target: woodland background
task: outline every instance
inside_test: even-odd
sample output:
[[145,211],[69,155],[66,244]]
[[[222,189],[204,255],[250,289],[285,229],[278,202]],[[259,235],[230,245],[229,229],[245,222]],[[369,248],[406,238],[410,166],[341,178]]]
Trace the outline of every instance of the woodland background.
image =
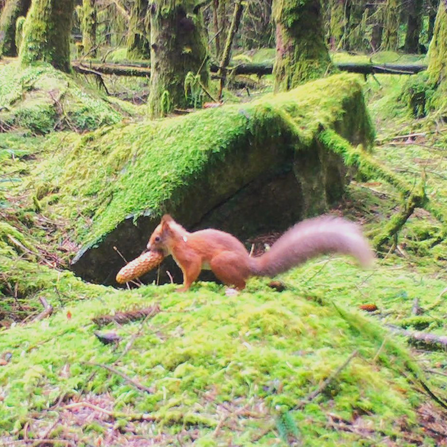
[[[137,446],[164,445],[442,446],[447,445],[446,272],[447,200],[445,98],[447,2],[431,0],[328,0],[207,0],[0,0],[0,438],[3,445]],[[322,256],[275,279],[253,279],[241,294],[227,296],[225,287],[205,277],[184,295],[174,292],[182,277],[171,263],[123,288],[113,281],[124,260],[138,256],[161,215],[168,211],[190,230],[210,226],[233,232],[258,254],[295,220],[330,212],[359,222],[379,257],[374,269],[363,271],[350,258]]]

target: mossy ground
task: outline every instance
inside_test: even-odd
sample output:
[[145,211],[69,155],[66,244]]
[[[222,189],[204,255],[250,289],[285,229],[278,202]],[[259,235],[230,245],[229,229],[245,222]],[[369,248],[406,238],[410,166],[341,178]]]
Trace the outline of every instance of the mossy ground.
[[[55,316],[43,322],[17,326],[3,333],[0,342],[0,352],[12,354],[11,361],[0,370],[3,404],[0,414],[1,425],[13,437],[24,433],[26,424],[28,438],[40,436],[72,402],[94,402],[93,397],[106,399],[121,420],[121,432],[132,431],[126,420],[139,413],[150,413],[158,422],[135,428],[137,436],[150,431],[160,436],[160,445],[170,445],[176,437],[186,442],[191,435],[198,438],[199,445],[225,445],[229,442],[246,445],[280,445],[278,416],[285,413],[297,431],[295,437],[309,445],[333,445],[339,441],[355,445],[380,445],[389,435],[404,444],[413,438],[423,439],[423,433],[418,429],[415,408],[419,398],[402,373],[410,374],[395,341],[368,332],[369,322],[356,311],[345,310],[351,299],[357,304],[380,297],[397,300],[403,291],[392,275],[388,275],[392,283],[377,290],[382,283],[381,275],[363,272],[345,260],[324,260],[326,272],[321,275],[321,259],[284,277],[290,289],[280,294],[265,286],[265,281],[252,281],[247,290],[236,297],[225,297],[224,288],[211,283],[198,283],[188,294],[176,294],[173,286],[148,286],[132,291],[119,291],[99,286],[85,286],[70,275],[61,275],[56,282],[39,291],[57,308]],[[116,331],[123,339],[117,348],[102,345],[94,335],[95,326],[90,319],[96,315],[159,303],[162,311],[143,326],[138,322],[119,326],[113,325],[100,329]],[[357,349],[359,353],[323,394],[299,411],[293,409]],[[66,427],[53,436],[74,440],[80,445],[107,436],[104,426],[83,432],[80,426]],[[110,365],[152,390],[151,394],[140,390],[118,376],[90,363]],[[335,432],[329,421],[337,419],[351,422],[358,430]],[[127,344],[140,331],[128,353],[123,354]],[[356,322],[357,328],[341,315],[340,309]],[[442,286],[440,282],[430,281],[436,294]],[[104,425],[110,429],[116,421],[108,420]],[[68,302],[60,303],[58,295],[68,298]],[[39,420],[35,420],[30,413],[39,412]],[[350,284],[346,288],[346,275],[350,277]]]
[[76,79],[72,76],[60,72],[48,64],[37,64],[21,70],[17,62],[0,65],[0,124],[3,132],[11,130],[18,130],[27,131],[35,135],[44,135],[56,130],[69,130],[81,132],[95,129],[102,126],[115,124],[127,116],[138,114],[137,108],[116,99],[110,99],[88,86],[80,77]]
[[[308,446],[438,445],[434,432],[422,419],[420,408],[431,400],[422,390],[421,379],[440,397],[446,394],[447,383],[444,375],[447,369],[445,351],[410,350],[384,327],[383,323],[440,334],[445,334],[447,305],[444,293],[447,278],[439,224],[429,213],[417,210],[399,234],[396,247],[370,271],[359,270],[349,259],[319,258],[280,277],[288,289],[280,294],[269,288],[266,280],[251,280],[246,290],[237,296],[226,296],[224,287],[211,283],[197,283],[188,294],[176,294],[173,286],[146,286],[129,291],[86,284],[61,268],[66,246],[76,240],[72,222],[82,214],[84,225],[96,211],[106,180],[125,168],[125,163],[145,141],[132,141],[129,153],[112,142],[124,127],[81,136],[68,132],[57,136],[26,138],[19,134],[2,134],[0,140],[0,297],[2,301],[0,355],[6,364],[0,367],[0,438],[4,442],[43,437],[71,440],[74,445],[130,445],[143,437],[159,445],[284,445],[298,443]],[[447,188],[443,161],[444,125],[430,119],[414,120],[399,98],[404,79],[380,76],[365,85],[378,131],[379,144],[374,155],[412,183],[425,176],[427,193],[444,207]],[[363,222],[366,232],[373,232],[400,207],[400,195],[380,179],[351,184],[339,211]],[[118,346],[101,344],[94,335],[93,316],[158,304],[162,311],[145,323],[137,322],[100,328],[101,332],[114,331],[123,338]],[[76,184],[59,169],[61,163],[44,161],[49,153],[58,158],[73,151],[73,163],[87,145],[92,153],[84,175],[98,174],[98,184]],[[295,409],[358,348],[358,353],[313,402]],[[37,297],[44,297],[55,307],[54,316],[40,322],[19,322],[26,315],[35,316],[40,310]],[[109,365],[152,390],[150,394],[137,388],[120,376],[92,363]],[[426,313],[415,317],[411,310],[416,297]],[[359,305],[376,304],[375,315],[362,314]],[[43,166],[52,166],[50,177],[59,181],[42,181]],[[99,135],[105,142],[109,135],[109,146],[95,146],[92,142]],[[154,421],[134,422],[140,413],[150,414]],[[106,155],[112,162],[109,167],[99,163]],[[412,138],[400,138],[409,134],[425,134]]]

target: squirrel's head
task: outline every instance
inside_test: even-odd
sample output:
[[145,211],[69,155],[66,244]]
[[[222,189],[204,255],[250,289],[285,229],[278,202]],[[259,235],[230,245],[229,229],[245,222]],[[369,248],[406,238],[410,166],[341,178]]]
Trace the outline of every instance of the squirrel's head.
[[162,251],[166,257],[170,251],[170,243],[174,241],[175,235],[178,231],[178,229],[182,227],[175,222],[170,215],[164,215],[160,223],[156,228],[152,234],[147,245],[147,250],[156,251]]

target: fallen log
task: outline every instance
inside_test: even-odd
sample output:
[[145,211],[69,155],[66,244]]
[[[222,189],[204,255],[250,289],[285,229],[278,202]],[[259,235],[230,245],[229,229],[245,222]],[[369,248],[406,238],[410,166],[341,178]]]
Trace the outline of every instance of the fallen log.
[[[91,70],[95,72],[107,75],[143,77],[150,77],[150,64],[146,63],[119,64],[113,63],[105,63],[73,61],[72,66],[75,71],[86,74],[86,70]],[[427,69],[427,66],[423,64],[387,64],[381,65],[365,63],[340,63],[335,65],[339,70],[367,75],[380,74],[405,75],[411,75],[416,74]],[[227,69],[237,75],[240,74],[247,75],[254,74],[260,76],[272,74],[273,70],[273,64],[269,63],[242,63]],[[211,73],[217,73],[219,69],[218,64],[211,64],[210,69]]]

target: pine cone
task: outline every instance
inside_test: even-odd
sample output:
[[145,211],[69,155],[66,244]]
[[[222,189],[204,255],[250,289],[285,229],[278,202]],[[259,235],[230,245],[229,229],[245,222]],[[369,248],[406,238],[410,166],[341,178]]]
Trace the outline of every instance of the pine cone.
[[116,281],[121,284],[131,281],[131,280],[139,277],[156,267],[161,263],[164,258],[163,253],[158,251],[149,251],[144,253],[137,258],[132,261],[122,268],[118,273],[116,277]]

